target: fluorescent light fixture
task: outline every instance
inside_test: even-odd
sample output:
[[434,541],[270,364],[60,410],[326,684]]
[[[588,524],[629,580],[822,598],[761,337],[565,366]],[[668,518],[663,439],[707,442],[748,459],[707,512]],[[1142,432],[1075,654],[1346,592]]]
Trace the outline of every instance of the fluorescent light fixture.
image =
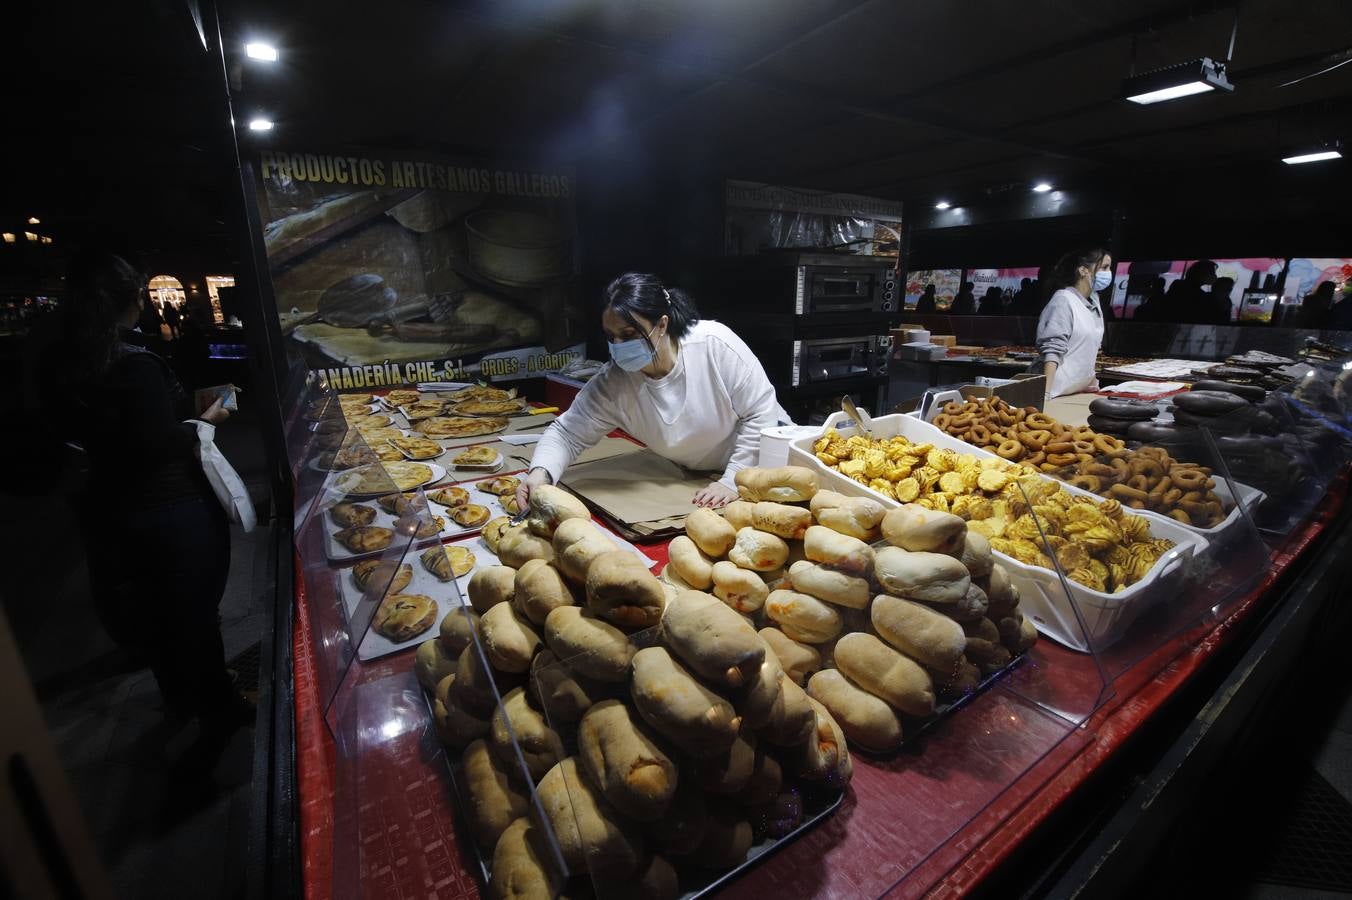
[[1143,106],[1216,90],[1233,92],[1234,88],[1226,76],[1225,65],[1204,57],[1199,59],[1129,77],[1123,83],[1123,93],[1127,100]]
[[262,42],[249,42],[245,46],[246,55],[250,58],[257,60],[269,62],[277,62],[279,55],[277,48],[270,44]]
[[36,216],[31,216],[27,219],[27,223],[31,225],[36,225],[40,224],[40,220]]
[[1054,187],[1049,183],[1045,182],[1041,182],[1033,186],[1032,191],[1039,193],[1044,193],[1052,191]]
[[38,235],[33,232],[25,231],[24,234],[27,241],[32,242],[36,242],[38,239]]
[[261,117],[255,117],[248,122],[248,127],[251,131],[262,132],[273,130],[273,122],[269,119]]
[[1337,159],[1341,159],[1342,155],[1340,151],[1336,150],[1327,150],[1298,155],[1283,157],[1282,161],[1288,165],[1302,164]]
[[11,244],[16,243],[17,237],[15,233],[9,232],[0,233],[0,238],[5,243]]
[[946,201],[941,200],[935,204],[935,210],[948,210],[950,207],[950,203]]

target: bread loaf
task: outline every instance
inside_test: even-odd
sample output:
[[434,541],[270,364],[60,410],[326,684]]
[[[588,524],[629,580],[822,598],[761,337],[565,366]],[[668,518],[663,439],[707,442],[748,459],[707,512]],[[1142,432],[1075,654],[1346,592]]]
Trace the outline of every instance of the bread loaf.
[[439,638],[429,640],[420,644],[415,654],[414,671],[419,684],[426,690],[433,691],[441,680],[455,671],[458,658],[448,651]]
[[531,665],[529,683],[535,700],[550,721],[565,724],[576,722],[593,705],[608,696],[607,688],[603,684],[576,673],[561,663],[551,650],[545,649],[537,653]]
[[720,871],[732,868],[743,861],[750,849],[754,836],[750,824],[736,807],[726,803],[711,803],[703,840],[685,859],[689,864],[702,868]]
[[743,500],[735,500],[724,506],[721,512],[726,522],[733,527],[734,532],[743,528],[753,526],[753,519],[754,503]]
[[822,661],[818,649],[810,645],[790,638],[777,628],[768,627],[760,629],[759,634],[778,660],[788,678],[800,687],[805,684],[808,677],[821,668]]
[[525,816],[511,823],[498,840],[492,851],[492,868],[487,891],[492,900],[554,900],[562,891],[564,879],[552,861],[554,857],[544,830]]
[[981,674],[979,668],[964,657],[959,658],[956,664],[943,670],[929,669],[938,696],[950,701],[954,701],[973,692],[979,685]]
[[756,734],[744,724],[732,746],[724,753],[700,762],[698,767],[700,782],[706,791],[716,794],[733,795],[739,793],[747,784],[754,770],[756,753]]
[[623,632],[579,607],[566,606],[557,608],[547,617],[545,625],[545,641],[552,652],[574,672],[601,682],[626,682],[629,677],[629,668],[635,649]]
[[871,590],[867,579],[804,560],[794,563],[789,569],[788,578],[794,590],[839,606],[855,609],[865,609],[871,598]]
[[743,686],[754,677],[765,657],[765,644],[743,617],[712,596],[694,591],[682,591],[667,610],[662,622],[665,643],[695,673],[715,685],[736,688]]
[[967,638],[965,652],[967,659],[980,668],[984,674],[996,672],[1012,660],[1011,652],[1002,644],[1000,633],[995,623],[988,619],[982,618],[972,622],[964,623],[963,628]]
[[971,584],[963,598],[955,603],[950,604],[944,603],[932,604],[941,612],[961,623],[973,621],[983,618],[986,614],[989,606],[987,596],[983,590],[976,584]]
[[648,647],[633,656],[631,694],[636,708],[645,721],[659,733],[692,757],[708,759],[726,751],[735,739],[742,720],[727,701],[701,684],[662,647]]
[[731,561],[722,560],[712,564],[711,573],[714,595],[737,612],[744,614],[752,614],[762,607],[769,593],[769,589],[761,576],[753,571],[741,568]]
[[939,603],[955,604],[965,597],[971,582],[968,571],[959,560],[945,554],[926,552],[912,552],[895,547],[886,547],[877,551],[874,572],[877,582],[889,593],[911,599]]
[[880,752],[891,751],[900,746],[903,737],[901,723],[891,708],[881,699],[853,684],[836,669],[827,669],[814,674],[807,685],[808,696],[820,702],[830,713],[848,738],[864,748]]
[[551,827],[564,860],[571,870],[622,879],[636,870],[643,856],[641,838],[635,829],[626,826],[600,792],[583,773],[576,757],[567,757],[548,771],[536,788],[539,805]]
[[731,699],[738,714],[742,717],[744,727],[759,729],[769,721],[779,698],[783,668],[773,651],[757,636],[765,647],[765,657],[748,683],[732,695]]
[[[671,541],[668,548],[669,566],[681,579],[684,585],[696,590],[708,590],[712,584],[712,574],[713,560],[702,551],[691,538],[681,534]],[[720,519],[721,524],[727,525]]]
[[1017,606],[1019,599],[1018,591],[1009,578],[1007,569],[999,563],[995,563],[989,576],[986,590],[989,607],[988,614],[995,622]]
[[518,765],[513,738],[532,780],[537,781],[565,755],[560,737],[549,725],[542,714],[529,703],[528,695],[524,688],[518,687],[503,696],[501,705],[495,710],[491,720],[491,746],[508,767],[515,769]]
[[580,539],[569,544],[557,557],[558,566],[567,578],[579,586],[585,585],[586,576],[593,561],[604,554],[617,550],[616,544],[592,525],[592,533],[585,535]]
[[464,750],[461,759],[461,767],[468,797],[468,818],[472,835],[481,848],[493,848],[510,823],[527,814],[529,804],[526,793],[519,786],[519,778],[512,778],[512,769],[491,752],[487,743],[480,739],[472,742]]
[[912,716],[924,717],[934,714],[935,695],[931,678],[923,667],[871,634],[856,632],[842,636],[835,644],[834,661],[837,668],[855,684],[884,701],[897,711]]
[[874,550],[861,540],[840,533],[823,526],[811,526],[805,533],[804,549],[807,560],[825,564],[857,576],[866,576],[873,568]]
[[812,498],[810,509],[818,524],[836,531],[867,542],[875,541],[880,536],[880,524],[887,510],[879,503],[871,498],[848,496],[831,491],[820,491]]
[[651,627],[661,620],[666,601],[666,592],[641,558],[628,550],[613,550],[595,558],[588,568],[585,584],[588,608],[595,614],[620,627],[635,629]]
[[785,757],[791,771],[806,780],[824,783],[843,790],[852,776],[852,765],[844,732],[826,707],[815,699],[805,696],[812,719],[809,731],[810,739],[802,741]]
[[471,608],[462,606],[448,612],[442,619],[439,629],[439,640],[453,661],[458,658],[463,649],[471,643],[473,634],[477,629],[481,616]]
[[919,603],[884,594],[876,596],[870,609],[872,622],[879,635],[892,646],[929,668],[944,672],[955,671],[965,649],[966,639],[961,626],[954,620]]
[[906,504],[886,512],[881,524],[882,535],[890,543],[905,550],[952,554],[960,554],[967,529],[965,521],[956,515],[927,509],[913,504]]
[[529,530],[506,531],[499,540],[497,556],[502,564],[516,569],[521,567],[530,559],[539,559],[549,562],[553,561],[554,554],[550,540],[540,536]]
[[475,740],[489,736],[490,724],[487,720],[473,716],[464,710],[455,697],[451,689],[455,679],[455,675],[447,675],[437,686],[433,712],[435,729],[439,740],[445,745],[454,749],[462,749]]
[[752,511],[753,527],[785,539],[802,540],[807,528],[813,523],[813,515],[808,509],[767,501],[760,501],[755,504]]
[[639,821],[652,821],[662,816],[676,791],[677,767],[639,719],[624,702],[616,700],[605,700],[590,708],[580,721],[577,734],[579,759],[596,785],[600,787],[607,800],[624,814]]
[[541,645],[540,637],[525,618],[518,614],[511,603],[497,604],[482,615],[479,631],[485,654],[493,667],[501,672],[522,673],[528,671],[532,659]]
[[645,900],[676,900],[680,896],[679,879],[676,871],[668,860],[654,853],[639,868],[637,872],[627,878],[620,880],[599,879],[594,881],[595,898],[641,897]]
[[754,571],[767,572],[780,568],[786,562],[789,551],[788,546],[780,537],[749,527],[744,527],[737,532],[735,543],[728,555],[730,561],[742,568]]
[[750,776],[735,800],[746,806],[755,806],[771,802],[780,792],[783,782],[783,774],[781,765],[775,757],[766,752],[765,748],[758,747]]
[[736,530],[725,517],[712,510],[704,508],[697,508],[687,515],[685,521],[686,536],[706,555],[713,558],[720,558],[726,555],[735,542]]
[[749,501],[771,501],[788,503],[809,501],[819,488],[816,474],[810,469],[794,466],[784,466],[771,468],[748,468],[737,471],[735,481],[741,499]]
[[[706,795],[694,776],[679,777],[675,793],[661,818],[652,822],[643,823],[644,832],[652,842],[674,857],[683,857],[695,849],[703,839],[707,823]],[[692,773],[693,769],[687,768],[686,773]]]
[[1017,655],[1025,652],[1035,644],[1037,639],[1037,632],[1032,620],[1023,616],[1017,609],[995,622],[1000,632],[1003,645],[1013,654]]
[[779,589],[771,592],[765,604],[766,615],[791,639],[813,644],[819,644],[833,639],[840,633],[842,625],[840,615],[836,608],[809,595],[790,590]]
[[535,626],[543,626],[550,611],[561,606],[575,604],[575,598],[557,568],[543,560],[536,559],[528,561],[516,571],[513,593],[513,607]]
[[809,699],[804,691],[785,674],[780,683],[780,692],[772,707],[770,715],[761,731],[762,738],[772,744],[782,747],[794,747],[806,741],[811,733],[813,719]]
[[531,490],[529,498],[529,511],[526,523],[531,531],[542,538],[551,539],[559,525],[565,520],[574,519],[591,520],[590,513],[582,501],[566,490],[551,484],[540,484]]
[[967,569],[970,575],[974,577],[982,577],[990,575],[994,563],[991,546],[987,537],[977,532],[968,530],[965,535],[964,543],[960,556],[960,560]]
[[467,586],[468,599],[475,612],[481,615],[497,604],[511,601],[514,593],[516,571],[506,566],[483,566],[473,573]]
[[475,645],[471,644],[460,655],[457,661],[454,681],[450,686],[450,696],[456,705],[474,717],[486,720],[490,718],[495,708],[497,699],[494,693],[492,676],[484,664]]

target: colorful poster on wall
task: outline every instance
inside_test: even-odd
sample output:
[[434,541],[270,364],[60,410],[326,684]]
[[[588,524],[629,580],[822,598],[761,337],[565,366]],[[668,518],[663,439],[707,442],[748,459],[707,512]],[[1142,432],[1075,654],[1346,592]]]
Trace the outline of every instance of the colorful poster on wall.
[[902,224],[902,204],[897,201],[742,181],[728,180],[725,184],[725,253],[730,256],[749,255],[772,249],[831,250],[861,255],[898,257]]
[[[353,155],[265,150],[257,158],[258,205],[281,331],[311,369],[325,372],[335,386],[367,387],[435,380],[459,381],[492,374],[496,380],[532,377],[554,371],[584,355],[583,315],[569,291],[576,268],[573,174],[565,171],[538,171],[511,165],[376,153]],[[510,361],[488,364],[494,372],[480,370],[485,356]]]
[[962,269],[935,269],[908,272],[905,301],[905,307],[913,310],[928,285],[933,285],[937,310],[945,310],[951,305],[961,286]]
[[992,287],[999,289],[1001,293],[1011,298],[1020,291],[1024,278],[1035,282],[1038,277],[1038,267],[1015,267],[1011,268],[968,269],[968,280],[972,282],[974,295],[979,300]]
[[[1137,309],[1153,294],[1163,298],[1175,282],[1181,279],[1198,260],[1174,260],[1170,261],[1142,261],[1122,262],[1117,265],[1112,298],[1113,311],[1118,318],[1134,318]],[[1232,320],[1237,319],[1243,293],[1249,286],[1256,273],[1260,286],[1269,274],[1275,279],[1282,269],[1285,260],[1278,258],[1219,258],[1212,260],[1217,265],[1217,279],[1226,278],[1231,280],[1229,295]]]

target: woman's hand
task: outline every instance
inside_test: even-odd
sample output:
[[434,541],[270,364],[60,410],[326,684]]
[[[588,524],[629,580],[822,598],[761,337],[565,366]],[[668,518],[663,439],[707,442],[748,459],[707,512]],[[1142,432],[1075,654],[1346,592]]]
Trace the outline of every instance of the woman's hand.
[[230,416],[230,411],[224,408],[223,399],[218,397],[198,418],[214,426],[217,426],[225,422]]
[[732,501],[738,499],[738,492],[718,482],[713,482],[695,494],[692,501],[694,505],[707,508],[720,508]]
[[523,510],[527,508],[531,490],[537,485],[553,483],[549,473],[543,468],[537,467],[530,470],[527,476],[519,485],[516,492],[516,498],[519,509]]

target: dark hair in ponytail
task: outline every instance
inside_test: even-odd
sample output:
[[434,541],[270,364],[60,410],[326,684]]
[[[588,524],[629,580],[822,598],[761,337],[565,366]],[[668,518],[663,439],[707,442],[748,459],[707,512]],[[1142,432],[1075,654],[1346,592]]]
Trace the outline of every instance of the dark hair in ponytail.
[[105,251],[80,252],[72,259],[67,276],[67,295],[62,305],[63,327],[71,358],[84,376],[91,377],[101,375],[112,362],[120,340],[119,324],[129,307],[138,304],[146,288],[146,278],[122,257]]
[[1062,256],[1055,266],[1052,276],[1052,291],[1068,287],[1073,287],[1079,280],[1078,268],[1083,266],[1091,269],[1091,283],[1093,279],[1093,272],[1108,253],[1106,249],[1099,247],[1090,247],[1072,251]]
[[679,341],[700,318],[694,302],[686,293],[677,288],[664,286],[656,275],[629,272],[615,278],[605,289],[605,308],[614,311],[639,332],[647,331],[636,321],[635,316],[641,316],[650,322],[655,322],[665,314],[669,320],[668,333]]

